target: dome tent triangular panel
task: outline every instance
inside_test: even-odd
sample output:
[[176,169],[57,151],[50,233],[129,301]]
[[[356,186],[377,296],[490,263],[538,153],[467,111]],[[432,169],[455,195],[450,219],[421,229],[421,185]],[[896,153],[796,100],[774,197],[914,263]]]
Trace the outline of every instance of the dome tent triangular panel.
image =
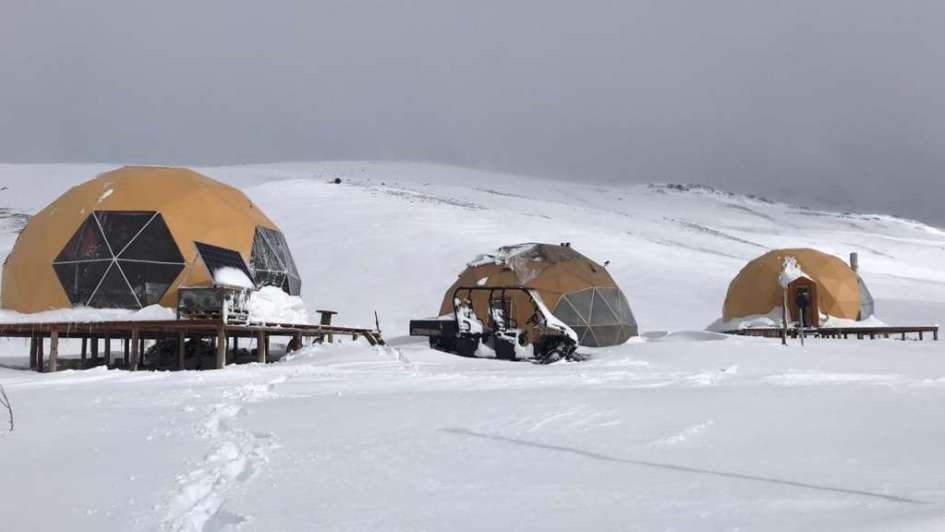
[[[605,268],[566,245],[528,243],[502,247],[493,252],[478,256],[459,276],[456,282],[447,290],[440,308],[440,315],[453,313],[453,293],[459,286],[518,286],[535,289],[551,313],[575,330],[585,347],[603,347],[622,343],[639,332],[625,296]],[[527,323],[533,311],[532,304],[525,304],[525,295],[514,295],[513,318],[520,325]],[[479,291],[470,298],[477,316],[486,316],[488,312],[488,294]],[[592,312],[592,304],[599,289],[598,298],[608,299],[609,303],[602,302],[602,311],[595,317]],[[627,309],[618,311],[614,303],[622,299]],[[599,331],[602,338],[593,335],[594,327],[610,327]],[[522,298],[521,303],[515,298]]]
[[[186,168],[129,166],[105,173],[72,188],[34,216],[20,234],[4,265],[0,293],[0,307],[24,312],[35,312],[81,304],[72,299],[86,294],[86,290],[65,286],[69,279],[84,278],[76,269],[58,265],[65,261],[85,260],[102,255],[104,260],[111,260],[114,252],[124,261],[143,261],[152,265],[131,266],[134,287],[129,288],[128,281],[116,265],[115,272],[99,273],[100,280],[118,294],[120,276],[128,293],[114,299],[121,306],[133,308],[150,301],[166,286],[159,304],[172,307],[176,304],[177,286],[184,282],[194,285],[209,283],[209,275],[197,268],[195,240],[238,251],[248,263],[257,227],[279,233],[278,227],[239,190]],[[116,249],[101,248],[101,229],[96,220],[103,221]],[[113,305],[95,294],[90,301],[92,306]],[[157,216],[142,225],[146,213]],[[183,270],[175,276],[176,268]]]

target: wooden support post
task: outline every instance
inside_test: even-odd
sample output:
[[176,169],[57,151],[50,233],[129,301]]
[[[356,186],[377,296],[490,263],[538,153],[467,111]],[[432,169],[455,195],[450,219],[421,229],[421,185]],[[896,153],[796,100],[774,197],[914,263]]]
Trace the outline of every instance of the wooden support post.
[[44,351],[44,338],[41,336],[37,338],[37,350],[36,361],[37,363],[36,370],[40,372],[44,372],[44,360],[45,356]]
[[183,370],[185,362],[186,338],[184,332],[179,332],[178,335],[177,365],[177,370]]
[[93,336],[91,339],[91,344],[92,366],[99,366],[99,338]]
[[87,359],[88,339],[83,337],[81,341],[80,365],[80,368],[85,368]]
[[933,331],[933,339],[934,341],[938,341],[938,331],[937,329]]
[[130,340],[126,338],[123,341],[123,360],[125,369],[129,368],[130,356]]
[[104,362],[106,366],[110,366],[112,362],[111,359],[111,338],[107,336],[104,339],[104,344],[105,348],[104,353]]
[[904,341],[906,340],[906,334],[904,331],[901,335],[901,340]]
[[216,369],[222,369],[225,367],[227,347],[228,344],[225,330],[223,327],[219,327],[217,331],[217,342],[216,365]]
[[31,336],[30,338],[29,353],[29,365],[30,369],[36,369],[36,352],[37,354],[36,345],[36,338]]
[[50,342],[49,363],[48,372],[56,372],[58,365],[59,337],[58,331],[54,330],[50,334]]
[[257,333],[257,362],[262,364],[266,363],[268,355],[268,336],[264,330],[258,330]]
[[139,331],[136,329],[132,329],[131,344],[131,351],[128,369],[134,371],[138,369],[141,354],[140,349],[141,343],[139,337]]

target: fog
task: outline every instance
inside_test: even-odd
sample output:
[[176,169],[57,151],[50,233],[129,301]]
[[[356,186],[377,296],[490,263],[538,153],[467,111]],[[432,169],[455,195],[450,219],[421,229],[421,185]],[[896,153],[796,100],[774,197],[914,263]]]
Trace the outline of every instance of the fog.
[[0,14],[0,162],[129,162],[175,164],[211,164],[329,159],[388,159],[427,160],[575,180],[701,183],[793,201],[827,204],[843,209],[894,213],[945,225],[939,202],[945,192],[945,4],[933,1],[894,2],[873,0],[552,2],[548,1],[263,2],[98,0],[93,2],[4,0]]

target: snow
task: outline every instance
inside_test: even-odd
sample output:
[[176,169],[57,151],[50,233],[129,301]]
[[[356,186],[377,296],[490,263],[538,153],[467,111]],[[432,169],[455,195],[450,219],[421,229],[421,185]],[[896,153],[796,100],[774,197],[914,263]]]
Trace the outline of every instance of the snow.
[[795,257],[791,256],[786,256],[783,261],[783,267],[778,280],[781,287],[785,289],[794,281],[800,278],[811,278],[806,274],[805,274],[799,265]]
[[[731,337],[703,330],[720,312],[728,283],[747,261],[773,248],[813,247],[842,257],[857,250],[880,317],[891,325],[937,323],[945,316],[944,231],[888,215],[837,213],[697,189],[569,183],[428,164],[350,161],[239,166],[197,169],[240,187],[284,230],[301,271],[306,309],[337,309],[339,324],[371,326],[378,311],[390,346],[380,349],[337,336],[335,344],[307,348],[274,364],[231,366],[222,371],[133,373],[100,369],[41,374],[9,369],[26,363],[25,340],[0,341],[0,380],[16,409],[16,432],[0,434],[0,513],[4,530],[482,530],[486,529],[723,530],[945,530],[945,462],[940,455],[945,428],[945,342],[809,340],[782,348],[777,340]],[[641,337],[619,347],[583,350],[591,360],[546,366],[450,356],[430,350],[423,339],[405,338],[408,319],[435,314],[446,290],[474,253],[514,242],[573,242],[574,249],[600,262],[611,260],[608,270],[627,293],[641,327]],[[31,215],[68,187],[110,168],[104,165],[0,165],[0,207]],[[17,230],[0,222],[0,259],[12,246]],[[77,356],[78,346],[64,345],[63,356]]]
[[103,309],[84,307],[51,310],[35,313],[20,313],[15,311],[0,309],[0,328],[3,324],[22,323],[70,323],[116,321],[154,321],[176,319],[176,314],[175,310],[157,305],[152,305],[139,310],[115,309]]
[[305,324],[311,322],[304,302],[299,296],[290,296],[278,287],[266,286],[251,293],[249,300],[249,321],[255,323]]
[[255,288],[255,284],[244,271],[234,267],[226,266],[217,269],[213,273],[214,283],[220,285],[251,289]]

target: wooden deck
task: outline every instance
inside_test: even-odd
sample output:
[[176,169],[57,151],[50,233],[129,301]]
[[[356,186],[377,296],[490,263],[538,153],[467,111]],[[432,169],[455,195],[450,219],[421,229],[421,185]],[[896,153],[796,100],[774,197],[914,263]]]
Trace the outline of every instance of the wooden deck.
[[[214,368],[222,368],[235,360],[240,351],[239,340],[256,341],[255,361],[263,363],[269,361],[269,342],[272,337],[288,338],[290,350],[300,349],[306,339],[313,342],[333,342],[335,337],[365,338],[371,345],[384,345],[381,333],[375,330],[327,325],[268,323],[245,325],[229,325],[219,320],[202,320],[119,321],[38,323],[0,323],[0,338],[30,338],[30,367],[38,371],[55,371],[60,368],[59,339],[79,339],[82,343],[81,356],[77,366],[83,368],[105,365],[130,369],[151,369],[142,362],[146,341],[176,341],[176,363],[172,369],[185,369],[188,342],[208,342],[215,352]],[[113,357],[112,348],[117,340],[121,357]]]
[[[809,337],[839,339],[848,339],[852,338],[860,340],[867,339],[893,338],[897,337],[903,341],[913,337],[924,341],[926,334],[930,334],[933,340],[938,341],[939,326],[903,326],[901,327],[858,327],[836,328],[811,328],[803,329],[804,335]],[[728,331],[724,331],[726,334],[775,338],[781,338],[784,331],[782,328],[750,328]],[[788,328],[787,333],[788,337],[797,338],[802,331],[797,328]]]

